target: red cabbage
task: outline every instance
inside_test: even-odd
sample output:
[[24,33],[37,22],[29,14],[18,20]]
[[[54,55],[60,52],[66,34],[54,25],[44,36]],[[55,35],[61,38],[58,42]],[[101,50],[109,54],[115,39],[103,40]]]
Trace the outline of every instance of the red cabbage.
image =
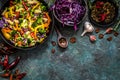
[[74,0],[56,0],[54,7],[55,15],[56,15],[59,20],[60,18],[60,22],[61,20],[63,24],[72,25],[74,25],[74,29],[77,30],[77,24],[81,21],[85,14],[86,10],[85,6],[80,2],[82,1]]

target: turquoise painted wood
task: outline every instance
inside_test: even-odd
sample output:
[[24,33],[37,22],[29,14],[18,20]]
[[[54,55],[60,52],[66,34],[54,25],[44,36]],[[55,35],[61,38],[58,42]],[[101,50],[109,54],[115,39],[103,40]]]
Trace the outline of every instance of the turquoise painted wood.
[[[97,37],[97,41],[95,43],[91,43],[89,40],[88,36],[80,37],[81,34],[83,29],[83,24],[82,22],[79,26],[79,30],[76,32],[75,32],[69,28],[66,30],[65,26],[64,28],[61,27],[60,29],[63,35],[64,35],[69,38],[68,39],[68,41],[70,37],[74,36],[77,38],[77,42],[74,44],[69,43],[69,45],[67,49],[62,49],[57,46],[52,47],[51,42],[52,40],[55,41],[57,40],[57,36],[55,31],[54,30],[52,35],[51,33],[51,37],[47,44],[44,44],[42,48],[38,47],[32,50],[28,51],[22,51],[20,50],[16,53],[12,55],[11,56],[11,60],[15,58],[17,56],[21,56],[22,58],[20,62],[16,68],[18,68],[23,72],[27,72],[27,74],[24,78],[23,80],[120,80],[120,35],[117,37],[115,37],[114,38],[113,34],[109,35],[104,35],[106,36],[102,39],[98,39],[98,34],[94,33]],[[109,37],[109,36],[113,36],[113,40],[110,42],[109,42],[105,39]],[[47,3],[48,1],[49,6],[55,1],[51,0],[46,0]],[[53,47],[56,51],[54,55],[53,53],[52,55],[51,50]],[[105,30],[104,28],[100,28],[102,29],[100,33],[104,32]],[[6,79],[0,78],[0,80],[9,80],[7,79]],[[2,4],[1,1],[3,0],[0,0],[0,5]],[[87,18],[87,16],[85,20],[89,20]],[[98,26],[94,26],[95,28]]]

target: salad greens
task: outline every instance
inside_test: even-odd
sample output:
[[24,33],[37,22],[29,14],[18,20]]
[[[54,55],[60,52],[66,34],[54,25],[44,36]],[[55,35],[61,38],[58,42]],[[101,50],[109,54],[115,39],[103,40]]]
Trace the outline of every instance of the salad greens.
[[15,0],[10,2],[10,7],[8,7],[3,11],[1,20],[0,21],[0,27],[3,29],[1,29],[3,34],[5,38],[11,41],[15,46],[22,47],[29,47],[33,46],[37,43],[42,43],[47,36],[47,34],[49,31],[49,27],[51,20],[48,14],[48,12],[46,12],[46,8],[47,9],[45,5],[39,1],[37,0]]

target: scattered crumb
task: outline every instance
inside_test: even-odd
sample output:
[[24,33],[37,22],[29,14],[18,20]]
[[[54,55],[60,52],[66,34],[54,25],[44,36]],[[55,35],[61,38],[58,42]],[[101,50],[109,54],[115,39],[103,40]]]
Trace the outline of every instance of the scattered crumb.
[[54,54],[55,53],[55,49],[53,49],[50,51]]
[[100,32],[100,29],[98,28],[96,28],[95,32],[98,33]]
[[112,37],[110,37],[106,39],[109,41],[112,41]]
[[75,37],[71,37],[70,40],[71,43],[76,43],[76,38]]
[[56,42],[55,41],[51,41],[51,44],[54,46],[56,46]]
[[101,39],[105,36],[103,34],[99,34],[99,39]]
[[120,34],[118,32],[114,32],[114,36],[116,37]]

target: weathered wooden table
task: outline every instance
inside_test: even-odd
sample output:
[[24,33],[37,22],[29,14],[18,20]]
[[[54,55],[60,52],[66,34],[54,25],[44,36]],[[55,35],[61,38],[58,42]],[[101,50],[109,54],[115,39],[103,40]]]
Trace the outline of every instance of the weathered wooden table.
[[[14,58],[19,55],[20,56],[22,56],[22,58],[20,62],[17,67],[18,68],[22,71],[25,72],[27,72],[27,76],[22,80],[120,80],[120,34],[118,37],[114,37],[113,34],[109,35],[104,35],[106,36],[102,39],[98,39],[98,34],[94,33],[93,34],[97,36],[97,40],[95,43],[91,43],[88,36],[81,37],[80,35],[81,35],[83,27],[83,23],[82,22],[80,26],[79,24],[79,30],[76,32],[69,32],[69,29],[67,33],[65,30],[61,30],[62,34],[68,37],[68,39],[73,36],[77,38],[77,42],[73,44],[69,43],[69,45],[67,49],[62,49],[57,46],[54,47],[51,44],[52,39],[54,41],[58,40],[57,39],[57,36],[55,30],[52,35],[51,33],[51,38],[48,42],[47,44],[43,45],[44,46],[42,49],[38,47],[38,48],[28,51],[22,51],[20,50],[16,53],[12,55],[11,54],[11,59]],[[112,35],[113,39],[113,40],[109,42],[105,39]],[[0,5],[1,7],[6,0],[0,0]],[[47,1],[49,5],[55,1],[50,0],[46,0],[46,3]],[[52,54],[51,51],[52,47],[53,48],[56,50],[55,54]],[[100,33],[102,33],[106,30],[104,28],[100,28],[102,29]],[[8,80],[6,79],[0,78],[0,80]],[[95,28],[98,26],[94,26]],[[0,40],[3,41],[1,38]],[[84,19],[87,20],[89,19]]]

